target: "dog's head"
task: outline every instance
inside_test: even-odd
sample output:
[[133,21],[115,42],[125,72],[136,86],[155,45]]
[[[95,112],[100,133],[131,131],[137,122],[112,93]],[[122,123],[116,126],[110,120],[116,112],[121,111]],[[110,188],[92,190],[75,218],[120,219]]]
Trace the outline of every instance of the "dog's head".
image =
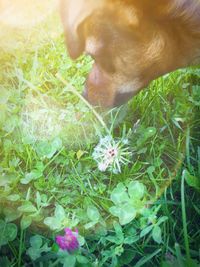
[[[89,102],[95,105],[100,105],[106,107],[112,107],[124,103],[148,84],[152,80],[163,74],[182,66],[184,63],[179,58],[180,51],[177,47],[177,41],[173,27],[174,19],[167,21],[166,11],[170,9],[169,4],[170,0],[156,0],[152,1],[146,0],[75,0],[61,0],[61,11],[64,27],[68,51],[70,56],[75,59],[84,51],[93,57],[94,64],[90,73],[87,79],[84,93]],[[156,2],[152,6],[151,2]]]

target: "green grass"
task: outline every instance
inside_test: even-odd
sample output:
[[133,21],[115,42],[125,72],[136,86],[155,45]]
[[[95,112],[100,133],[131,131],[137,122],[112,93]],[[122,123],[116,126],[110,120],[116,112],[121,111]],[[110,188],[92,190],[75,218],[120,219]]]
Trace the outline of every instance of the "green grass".
[[[83,56],[75,62],[71,61],[67,55],[62,36],[58,37],[36,47],[30,44],[25,51],[20,48],[13,51],[5,51],[1,52],[0,125],[0,210],[1,214],[0,229],[4,232],[0,238],[0,267],[13,266],[89,266],[159,266],[168,267],[177,266],[181,267],[198,266],[200,259],[199,249],[200,239],[199,225],[200,215],[199,195],[200,187],[200,142],[199,138],[200,112],[200,68],[181,70],[165,76],[151,83],[148,89],[143,91],[126,105],[121,108],[102,113],[100,118],[75,94],[70,89],[72,85],[80,93],[92,63],[90,58]],[[101,136],[106,136],[108,130],[116,141],[128,135],[129,140],[128,147],[132,154],[130,163],[122,168],[122,173],[116,174],[108,171],[101,172],[91,155]],[[71,255],[61,253],[55,243],[55,237],[64,227],[79,228],[81,249]],[[126,205],[132,210],[120,217],[119,211],[123,211],[124,203],[123,197],[128,198]],[[129,215],[130,222],[120,220]],[[140,119],[138,127],[134,130],[134,124]],[[135,192],[145,189],[138,197]],[[133,186],[135,191],[131,194],[129,189]],[[132,218],[134,208],[137,217]],[[112,206],[116,214],[110,211]],[[107,126],[103,126],[105,121]]]

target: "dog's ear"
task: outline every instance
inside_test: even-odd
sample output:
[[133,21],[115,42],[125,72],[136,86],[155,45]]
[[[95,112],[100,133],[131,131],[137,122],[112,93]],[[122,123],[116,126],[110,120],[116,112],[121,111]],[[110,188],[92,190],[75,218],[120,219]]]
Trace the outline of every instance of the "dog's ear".
[[85,22],[88,16],[89,16],[97,9],[101,6],[103,1],[101,0],[61,0],[60,3],[61,18],[64,26],[64,32],[66,40],[66,42],[69,54],[73,59],[77,58],[84,51],[85,45],[84,22]]

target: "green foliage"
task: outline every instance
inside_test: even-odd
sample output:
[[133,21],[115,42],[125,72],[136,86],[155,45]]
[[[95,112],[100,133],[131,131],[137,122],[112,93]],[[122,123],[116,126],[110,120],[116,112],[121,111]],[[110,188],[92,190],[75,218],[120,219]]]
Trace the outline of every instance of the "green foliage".
[[145,193],[146,189],[144,185],[141,183],[137,181],[133,181],[128,184],[128,188],[127,188],[121,183],[118,184],[116,188],[112,191],[111,195],[111,199],[115,206],[113,206],[109,209],[111,213],[119,218],[120,225],[124,225],[130,222],[136,217],[137,213],[141,213],[140,212],[146,203],[145,198]]
[[64,209],[61,205],[57,205],[55,209],[54,216],[45,218],[44,223],[52,230],[58,230],[56,231],[62,230],[67,224],[69,227],[73,227],[77,225],[78,221],[79,220],[70,220],[70,219],[67,215]]
[[43,158],[51,159],[56,152],[59,151],[62,147],[62,140],[60,138],[56,138],[51,142],[46,141],[42,141],[38,143],[37,144],[35,148],[36,152],[38,156],[39,157],[45,159]]
[[[198,266],[200,237],[199,232],[200,201],[199,197],[200,157],[199,129],[200,77],[199,68],[178,71],[152,82],[148,89],[142,92],[122,108],[101,114],[113,138],[123,139],[127,138],[128,146],[133,155],[129,164],[122,168],[121,174],[101,173],[91,156],[99,137],[105,135],[105,129],[100,128],[91,111],[56,78],[57,72],[80,92],[92,63],[91,58],[83,56],[74,62],[67,56],[63,41],[60,37],[34,49],[30,44],[26,51],[19,50],[1,55],[0,120],[0,208],[3,219],[0,220],[0,266],[24,266],[58,267],[67,266],[88,267],[133,266],[194,267]],[[55,234],[66,227],[79,228],[79,250],[72,254],[65,251],[60,251],[55,243]],[[180,183],[181,172],[181,161],[183,165],[185,188]],[[48,231],[49,238],[45,237]],[[18,232],[16,224],[20,228]]]
[[87,209],[87,217],[89,218],[90,222],[85,225],[84,224],[85,229],[88,229],[93,227],[99,222],[100,218],[100,214],[98,210],[95,206],[89,206]]
[[191,175],[186,169],[184,175],[185,175],[185,179],[188,185],[194,188],[199,191],[200,191],[200,178],[196,176]]
[[0,220],[0,247],[7,244],[7,243],[12,241],[16,238],[17,234],[17,229],[16,225],[12,223],[8,223],[3,220]]
[[27,249],[27,253],[33,261],[39,258],[43,252],[47,252],[51,250],[50,246],[49,248],[46,242],[43,246],[43,241],[41,236],[37,235],[30,237],[30,242],[31,247],[29,247],[28,251]]

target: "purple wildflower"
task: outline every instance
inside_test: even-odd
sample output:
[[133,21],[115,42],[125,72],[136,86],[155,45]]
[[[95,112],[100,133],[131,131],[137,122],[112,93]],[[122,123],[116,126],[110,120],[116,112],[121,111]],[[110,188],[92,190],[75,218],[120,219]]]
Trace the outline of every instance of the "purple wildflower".
[[77,240],[78,235],[78,231],[76,228],[74,233],[70,228],[66,228],[64,229],[65,233],[64,236],[57,236],[56,238],[56,242],[62,250],[68,250],[66,251],[71,252],[75,250],[79,247],[78,238]]

